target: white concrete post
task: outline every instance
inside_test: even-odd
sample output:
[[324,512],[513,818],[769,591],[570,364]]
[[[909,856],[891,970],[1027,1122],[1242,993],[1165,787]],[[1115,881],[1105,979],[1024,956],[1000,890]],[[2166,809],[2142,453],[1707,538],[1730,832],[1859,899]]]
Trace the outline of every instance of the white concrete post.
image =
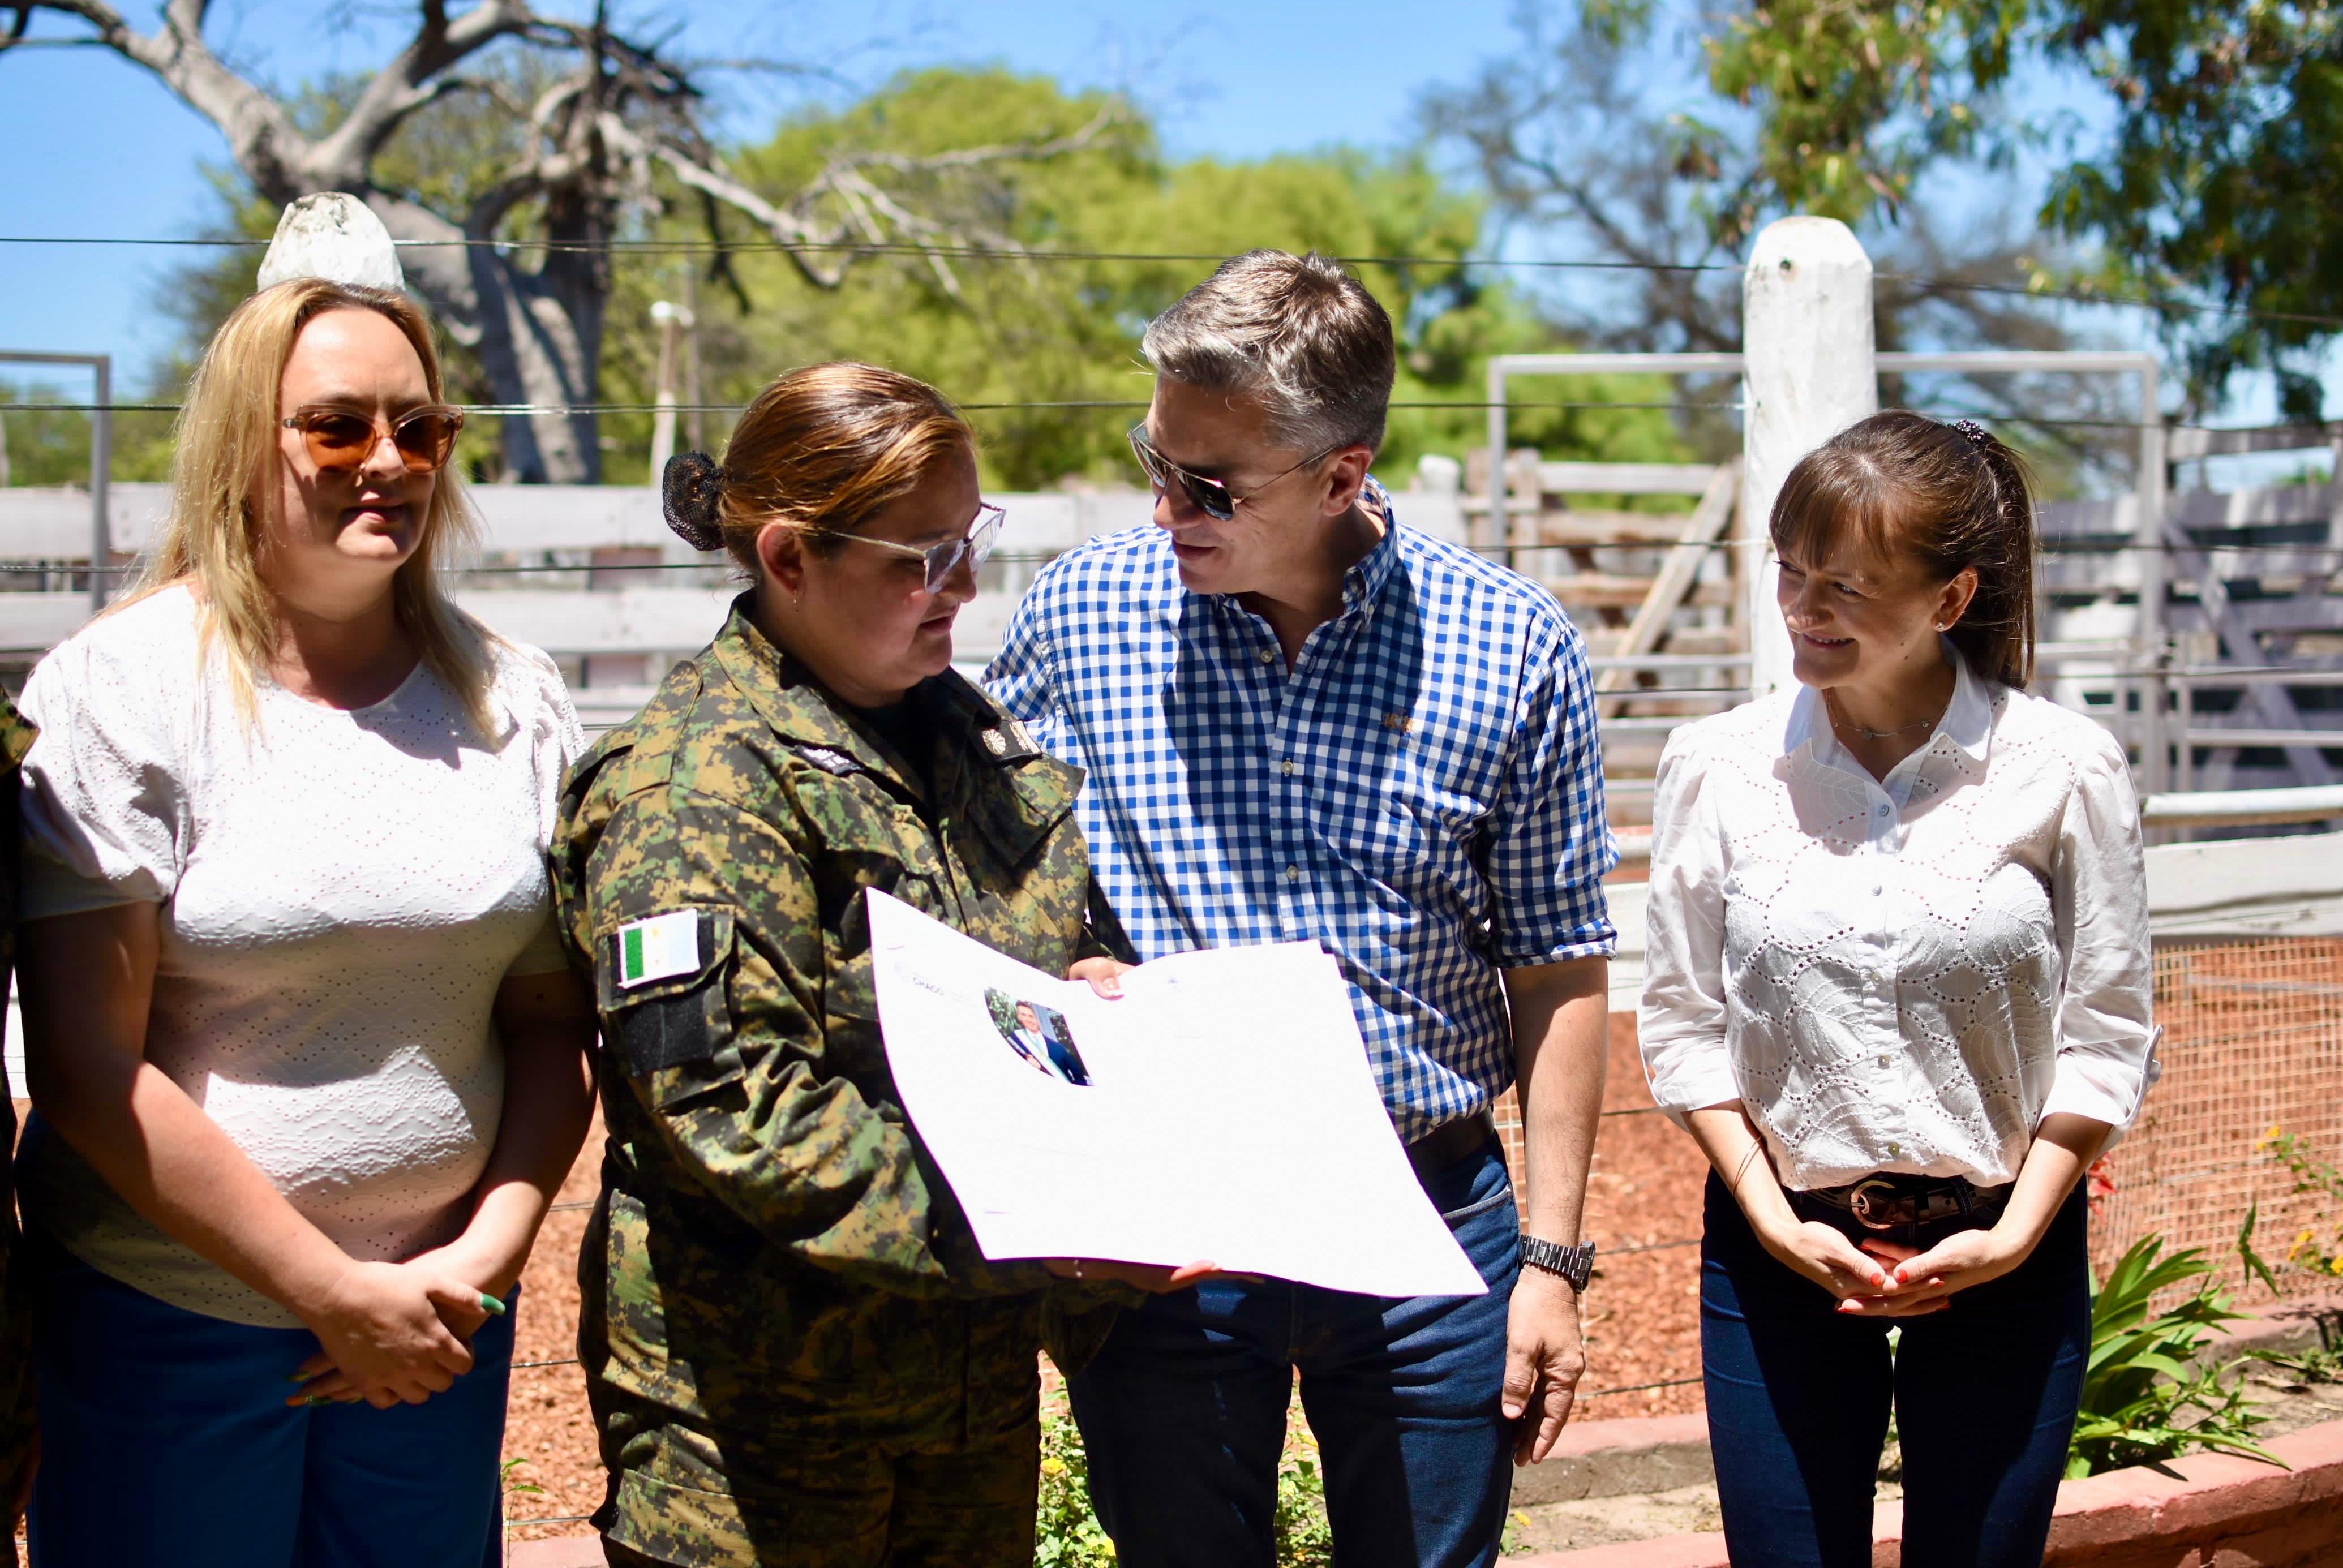
[[650,484],[656,488],[662,483],[666,465],[676,450],[678,401],[676,385],[679,328],[692,325],[689,314],[667,300],[653,302],[649,313],[660,334],[655,381],[655,417],[649,459]]
[[1837,432],[1877,410],[1871,264],[1851,230],[1834,219],[1794,216],[1770,224],[1757,236],[1745,276],[1745,487],[1736,536],[1742,555],[1753,693],[1761,697],[1791,682],[1790,645],[1775,600],[1776,568],[1767,538],[1774,501],[1795,463]]

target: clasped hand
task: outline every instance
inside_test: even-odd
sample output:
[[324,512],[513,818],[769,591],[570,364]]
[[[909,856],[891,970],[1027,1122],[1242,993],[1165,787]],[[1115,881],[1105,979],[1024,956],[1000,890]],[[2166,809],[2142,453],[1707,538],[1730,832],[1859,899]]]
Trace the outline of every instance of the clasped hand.
[[1893,1319],[1924,1316],[1946,1310],[1955,1293],[2011,1271],[2030,1253],[2035,1240],[2013,1233],[2005,1226],[1956,1232],[1926,1251],[1867,1236],[1858,1245],[1832,1225],[1808,1220],[1760,1237],[1769,1252],[1788,1266],[1839,1297],[1838,1312],[1845,1315]]
[[449,1271],[433,1254],[402,1262],[350,1262],[302,1316],[323,1347],[291,1375],[300,1385],[287,1403],[365,1402],[380,1410],[401,1402],[418,1405],[433,1394],[445,1392],[474,1364],[468,1342],[490,1315],[482,1291]]

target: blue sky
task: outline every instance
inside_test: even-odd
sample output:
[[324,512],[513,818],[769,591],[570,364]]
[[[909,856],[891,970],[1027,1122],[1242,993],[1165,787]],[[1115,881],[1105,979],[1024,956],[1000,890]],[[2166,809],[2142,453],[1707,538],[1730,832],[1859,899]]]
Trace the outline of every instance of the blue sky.
[[[1425,6],[1394,0],[1225,0],[1147,5],[1130,0],[970,0],[952,5],[723,2],[659,13],[688,15],[687,49],[817,63],[843,77],[843,89],[874,83],[905,64],[996,61],[1081,85],[1126,86],[1156,115],[1171,152],[1245,157],[1336,142],[1381,146],[1403,138],[1414,95],[1430,82],[1459,80],[1508,43],[1507,0],[1466,0],[1439,7],[1437,26],[1427,26]],[[0,144],[16,155],[0,162],[0,234],[165,236],[188,235],[212,206],[201,166],[227,160],[220,136],[147,74],[103,49],[45,47],[0,57]],[[0,347],[111,353],[136,373],[170,343],[172,326],[153,309],[156,282],[174,253],[146,248],[0,246]],[[206,35],[233,63],[278,83],[370,67],[391,51],[410,12],[405,5],[371,5],[342,13],[322,28],[315,0],[221,0]],[[735,86],[727,116],[742,132],[754,132],[803,88]],[[34,32],[57,37],[86,30],[45,16]],[[126,8],[142,28],[153,26],[152,5]]]
[[[1458,83],[1514,45],[1508,0],[963,0],[946,5],[932,0],[695,0],[656,9],[621,0],[619,15],[684,19],[679,52],[791,60],[821,67],[830,80],[812,85],[735,77],[720,103],[723,129],[752,136],[808,92],[844,97],[906,65],[981,61],[1129,92],[1154,116],[1171,153],[1248,157],[1339,142],[1383,147],[1409,138],[1414,101],[1430,85]],[[145,236],[187,236],[213,208],[202,166],[226,161],[219,134],[144,72],[98,47],[40,47],[0,56],[0,145],[16,155],[0,162],[0,234]],[[172,341],[173,324],[155,308],[160,276],[185,254],[156,248],[0,245],[0,348],[113,353],[125,391]],[[215,0],[207,37],[236,67],[283,86],[328,73],[367,70],[391,53],[412,24],[407,0]],[[2006,176],[1962,174],[1945,188],[1957,205],[2012,202]],[[2139,321],[2092,311],[2089,323],[2126,347],[2143,343]],[[2237,420],[2269,417],[2268,388],[2245,386],[2228,414]],[[2074,85],[2045,80],[2023,89],[2048,101],[2090,112]],[[1663,50],[1649,60],[1656,82],[1697,66],[1684,52]],[[59,17],[40,17],[34,36],[61,37],[86,31]],[[143,29],[154,25],[155,5],[139,0],[126,12]],[[2020,176],[2015,200],[2030,212],[2035,180]],[[0,366],[0,377],[26,380],[30,373]]]

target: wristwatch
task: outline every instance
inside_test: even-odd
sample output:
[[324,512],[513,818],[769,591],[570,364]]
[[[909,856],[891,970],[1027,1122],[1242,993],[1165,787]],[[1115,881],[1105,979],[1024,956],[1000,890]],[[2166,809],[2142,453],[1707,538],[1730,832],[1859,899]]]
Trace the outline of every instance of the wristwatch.
[[1521,1261],[1524,1265],[1560,1276],[1582,1294],[1587,1287],[1596,1250],[1593,1242],[1584,1242],[1564,1245],[1523,1234],[1520,1241]]

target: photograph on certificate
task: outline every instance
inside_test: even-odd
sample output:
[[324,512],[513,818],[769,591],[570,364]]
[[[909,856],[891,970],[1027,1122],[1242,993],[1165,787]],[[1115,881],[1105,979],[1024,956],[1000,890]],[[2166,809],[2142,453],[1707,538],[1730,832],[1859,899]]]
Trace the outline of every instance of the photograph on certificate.
[[994,1026],[1012,1051],[1028,1066],[1045,1076],[1072,1086],[1088,1087],[1091,1081],[1088,1070],[1074,1042],[1071,1028],[1063,1013],[1047,1005],[1012,995],[998,987],[988,987],[984,995]]

